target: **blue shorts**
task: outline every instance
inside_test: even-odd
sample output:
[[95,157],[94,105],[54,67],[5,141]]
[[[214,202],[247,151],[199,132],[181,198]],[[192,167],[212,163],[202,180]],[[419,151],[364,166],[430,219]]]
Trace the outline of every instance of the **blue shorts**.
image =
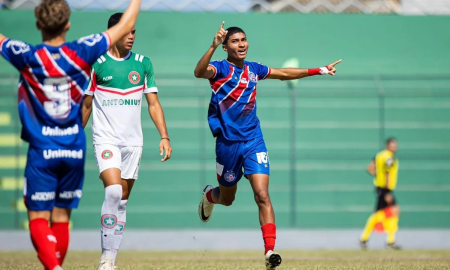
[[228,141],[222,137],[217,137],[216,142],[216,160],[217,178],[220,185],[227,187],[231,187],[237,184],[243,175],[260,174],[265,174],[270,175],[270,168],[269,159],[266,146],[263,137],[259,137],[249,141],[242,142]]
[[28,151],[27,164],[25,170],[24,194],[25,204],[29,210],[38,211],[51,211],[54,206],[70,209],[77,208],[82,194],[82,189],[84,178],[85,148],[72,150],[64,149],[36,149],[30,147]]

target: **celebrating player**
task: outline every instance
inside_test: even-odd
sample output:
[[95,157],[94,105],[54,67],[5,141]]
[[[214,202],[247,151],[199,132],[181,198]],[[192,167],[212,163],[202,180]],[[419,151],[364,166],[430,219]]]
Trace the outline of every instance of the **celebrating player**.
[[398,147],[397,140],[393,138],[389,138],[386,142],[386,149],[378,153],[373,161],[368,164],[367,172],[375,177],[374,181],[376,196],[378,198],[375,211],[368,219],[365,227],[360,239],[360,245],[362,249],[367,249],[367,241],[369,240],[371,233],[379,223],[381,227],[380,231],[387,231],[387,248],[397,250],[401,248],[395,243],[395,235],[398,229],[398,225],[400,210],[396,203],[393,193],[396,187],[398,174],[399,162],[395,155]]
[[[165,152],[162,162],[169,159],[172,151],[162,108],[159,102],[157,94],[158,90],[155,83],[152,63],[148,57],[131,52],[137,30],[133,28],[129,33],[113,46],[109,50],[106,54],[102,55],[92,67],[91,74],[91,80],[83,106],[83,127],[87,124],[92,110],[94,111],[92,126],[94,149],[100,173],[100,178],[103,182],[105,189],[105,197],[101,212],[101,239],[102,253],[98,270],[113,270],[117,254],[122,238],[126,223],[126,209],[129,196],[135,181],[138,177],[139,165],[142,153],[143,139],[141,124],[141,107],[142,95],[145,94],[147,101],[150,115],[161,136],[159,147],[161,155]],[[116,13],[109,18],[108,26],[109,30],[120,22],[123,13]]]
[[[246,35],[242,29],[237,27],[231,27],[225,30],[223,22],[214,38],[213,43],[197,64],[194,74],[198,78],[209,79],[212,90],[212,95],[208,112],[209,125],[213,135],[216,139],[216,164],[219,186],[215,188],[208,184],[203,190],[203,196],[198,209],[200,219],[204,222],[209,222],[215,204],[230,206],[234,200],[237,189],[237,183],[244,174],[251,184],[256,202],[259,208],[259,218],[265,246],[266,269],[274,269],[281,264],[281,256],[274,251],[276,235],[276,229],[274,212],[268,191],[269,179],[269,159],[258,119],[256,115],[256,87],[259,80],[269,79],[292,80],[315,75],[335,75],[336,70],[335,65],[341,62],[340,60],[324,67],[312,69],[287,68],[281,69],[270,68],[262,64],[245,60],[249,45]],[[210,61],[216,49],[221,44],[227,55],[227,59],[219,61]]]
[[80,109],[84,90],[88,83],[90,66],[113,44],[132,30],[137,19],[141,0],[132,0],[122,19],[116,26],[102,33],[85,37],[72,42],[66,42],[66,34],[70,26],[69,18],[71,11],[65,0],[44,0],[35,8],[36,24],[42,35],[43,43],[35,46],[21,41],[9,39],[0,34],[0,54],[20,72],[19,95],[19,112],[22,125],[21,138],[29,143],[27,164],[25,170],[24,197],[28,212],[30,233],[33,244],[44,267],[51,270],[61,269],[69,243],[69,222],[71,210],[77,207],[81,197],[84,174],[84,162],[86,145],[84,132],[81,130],[82,120]]

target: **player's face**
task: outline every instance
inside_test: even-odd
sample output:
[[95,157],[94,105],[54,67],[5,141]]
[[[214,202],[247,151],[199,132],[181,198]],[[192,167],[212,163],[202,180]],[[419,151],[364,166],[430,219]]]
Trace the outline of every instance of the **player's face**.
[[233,59],[240,60],[244,60],[246,57],[249,45],[245,34],[243,33],[236,33],[229,37],[229,38],[227,42],[224,46],[224,50],[228,53],[228,57]]
[[124,36],[120,42],[119,46],[124,49],[127,50],[131,50],[133,46],[135,39],[136,33],[136,29],[133,29],[132,31],[125,36]]
[[388,144],[387,148],[389,148],[387,149],[395,153],[397,151],[398,147],[397,141],[392,141]]

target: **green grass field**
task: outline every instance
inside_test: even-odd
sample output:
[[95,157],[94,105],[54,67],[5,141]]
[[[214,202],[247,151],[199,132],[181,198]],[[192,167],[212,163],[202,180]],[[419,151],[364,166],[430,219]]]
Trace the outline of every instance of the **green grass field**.
[[[430,269],[450,269],[450,251],[329,251],[282,251],[283,262],[279,269],[299,270],[326,269],[344,269],[348,270],[353,269],[397,269],[401,270]],[[120,270],[131,269],[141,270],[146,269],[164,269],[179,270],[183,269],[210,270],[240,269],[244,270],[265,269],[262,252],[236,251],[213,252],[205,251],[181,252],[132,252],[128,251],[119,253],[116,265]],[[42,269],[34,252],[0,252],[0,270],[13,269]],[[99,256],[99,252],[70,252],[65,262],[64,269],[96,269]]]

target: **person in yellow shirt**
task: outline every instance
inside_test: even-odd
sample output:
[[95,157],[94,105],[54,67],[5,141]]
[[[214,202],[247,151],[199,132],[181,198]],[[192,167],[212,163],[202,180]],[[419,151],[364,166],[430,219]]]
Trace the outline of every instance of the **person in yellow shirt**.
[[362,249],[367,249],[367,243],[373,230],[375,229],[379,232],[387,232],[387,248],[397,250],[401,248],[395,243],[395,235],[398,229],[398,225],[400,209],[396,202],[393,192],[396,188],[397,182],[399,163],[398,159],[395,156],[398,146],[397,140],[394,138],[389,138],[386,142],[386,148],[380,152],[375,156],[374,160],[370,162],[367,168],[368,173],[374,176],[374,184],[377,198],[378,198],[375,211],[368,219],[365,227],[360,239],[360,245]]

